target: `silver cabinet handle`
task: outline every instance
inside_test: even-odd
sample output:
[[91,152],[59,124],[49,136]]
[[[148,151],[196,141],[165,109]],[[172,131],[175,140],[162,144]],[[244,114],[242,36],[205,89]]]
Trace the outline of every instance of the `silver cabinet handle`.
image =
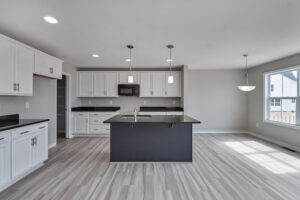
[[34,144],[37,145],[37,137],[35,137],[34,140]]
[[94,131],[98,131],[98,129],[94,129]]
[[39,129],[42,129],[46,127],[47,126],[41,126],[43,127],[39,127]]
[[13,91],[16,91],[17,90],[16,85],[16,83],[14,83],[13,86]]
[[31,138],[31,146],[34,146],[34,138]]
[[29,131],[25,131],[20,133],[21,135],[24,134],[29,133]]
[[49,69],[51,74],[53,74],[54,70],[51,66]]
[[0,138],[0,140],[4,140],[4,138]]
[[20,91],[20,85],[21,84],[17,83],[17,91]]

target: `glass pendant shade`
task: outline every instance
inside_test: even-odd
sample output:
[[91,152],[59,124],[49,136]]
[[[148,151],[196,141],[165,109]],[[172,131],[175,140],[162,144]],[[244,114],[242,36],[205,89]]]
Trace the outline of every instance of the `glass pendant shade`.
[[128,83],[133,83],[134,82],[133,79],[133,75],[129,75],[128,78]]
[[168,83],[174,83],[174,79],[173,75],[169,75],[168,78]]
[[239,88],[240,90],[245,92],[249,92],[255,89],[257,87],[255,86],[249,86],[245,85],[243,86],[238,86],[238,90]]

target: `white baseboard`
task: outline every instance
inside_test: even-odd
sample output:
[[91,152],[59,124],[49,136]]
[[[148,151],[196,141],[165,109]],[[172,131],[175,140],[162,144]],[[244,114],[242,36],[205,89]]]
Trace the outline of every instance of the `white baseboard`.
[[48,145],[48,149],[50,149],[56,146],[57,145],[56,141],[55,143]]
[[235,134],[244,133],[248,133],[248,131],[246,130],[194,130],[193,133],[196,134]]
[[295,151],[300,152],[300,147],[289,144],[285,142],[280,141],[269,137],[264,136],[260,134],[255,133],[250,131],[247,131],[248,134],[253,136],[267,141],[278,145],[281,146],[291,149]]

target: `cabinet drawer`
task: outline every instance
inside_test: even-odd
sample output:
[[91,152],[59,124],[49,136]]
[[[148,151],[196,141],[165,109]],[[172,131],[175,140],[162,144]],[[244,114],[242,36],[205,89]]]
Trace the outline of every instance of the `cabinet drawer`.
[[29,135],[31,134],[45,129],[48,130],[48,122],[44,122],[40,123],[26,126],[19,128],[13,129],[12,132],[12,138],[16,138]]
[[90,125],[90,133],[93,134],[105,134],[110,133],[110,126],[106,124],[101,124],[103,125]]
[[89,124],[100,124],[98,125],[103,124],[103,120],[104,121],[108,118],[100,117],[96,117],[98,118],[92,117],[91,117],[89,122],[91,123]]
[[99,117],[103,118],[107,117],[107,118],[115,114],[113,111],[113,113],[111,112],[91,112],[90,115],[90,117]]
[[10,132],[6,131],[2,132],[0,132],[0,144],[8,142],[10,138]]
[[89,117],[89,113],[87,112],[74,112],[73,115],[75,117],[84,117],[88,118]]

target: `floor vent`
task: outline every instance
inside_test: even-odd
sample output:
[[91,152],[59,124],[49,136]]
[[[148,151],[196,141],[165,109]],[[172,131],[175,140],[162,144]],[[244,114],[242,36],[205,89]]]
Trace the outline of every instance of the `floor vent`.
[[284,149],[292,152],[296,152],[296,151],[286,147],[281,146],[281,148],[283,148]]

